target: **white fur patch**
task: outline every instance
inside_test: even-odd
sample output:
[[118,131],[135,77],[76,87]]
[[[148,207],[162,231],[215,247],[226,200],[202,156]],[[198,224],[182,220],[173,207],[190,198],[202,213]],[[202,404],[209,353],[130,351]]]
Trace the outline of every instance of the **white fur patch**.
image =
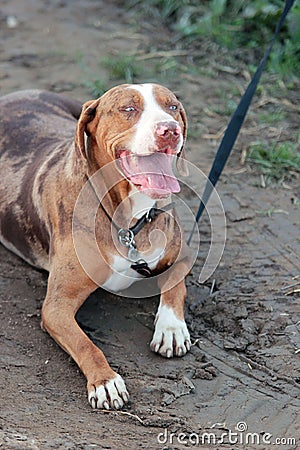
[[172,308],[165,305],[160,305],[156,316],[155,325],[155,331],[150,346],[151,350],[162,355],[163,356],[169,358],[173,356],[183,356],[189,351],[191,346],[190,337],[185,321],[177,318]]
[[132,263],[123,257],[119,256],[114,256],[113,261],[111,265],[113,272],[106,281],[106,282],[101,285],[102,288],[107,290],[111,292],[115,292],[116,293],[122,290],[126,289],[132,285],[138,279],[143,277],[137,273],[137,272],[130,268],[130,266]]
[[141,217],[148,211],[153,207],[155,206],[156,200],[141,192],[137,189],[135,185],[131,184],[130,189],[129,196],[131,203],[132,213],[132,217],[138,219]]
[[[136,281],[144,277],[130,267],[133,262],[124,257],[120,256],[114,256],[112,264],[110,265],[113,271],[113,272],[103,285],[100,286],[104,289],[107,289],[108,291],[116,293],[129,287]],[[151,254],[147,254],[147,258],[143,253],[139,257],[147,262],[151,270],[155,268],[160,259],[164,256],[165,250],[159,247],[154,250]]]
[[93,390],[88,393],[88,399],[90,404],[94,409],[98,408],[111,409],[120,409],[124,404],[128,402],[129,396],[125,383],[121,377],[118,373],[112,380],[107,381],[104,385],[96,386]]

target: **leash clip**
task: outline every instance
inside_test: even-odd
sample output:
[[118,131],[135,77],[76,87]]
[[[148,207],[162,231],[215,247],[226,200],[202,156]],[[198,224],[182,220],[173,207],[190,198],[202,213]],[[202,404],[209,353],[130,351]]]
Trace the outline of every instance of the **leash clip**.
[[120,229],[118,232],[118,236],[120,244],[126,247],[135,247],[134,234],[130,229]]

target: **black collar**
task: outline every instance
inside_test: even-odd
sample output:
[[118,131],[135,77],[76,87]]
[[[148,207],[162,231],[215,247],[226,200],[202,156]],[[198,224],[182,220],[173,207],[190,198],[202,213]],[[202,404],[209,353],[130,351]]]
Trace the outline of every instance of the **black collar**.
[[153,207],[146,212],[142,217],[138,219],[135,225],[131,227],[127,230],[119,227],[113,220],[108,213],[101,202],[99,202],[100,205],[105,214],[116,230],[117,230],[118,234],[123,231],[128,231],[132,233],[135,237],[141,229],[142,229],[144,225],[151,222],[157,218],[160,214],[174,208],[175,204],[176,203],[172,202],[164,207],[165,208],[159,208]]
[[[174,208],[175,204],[174,202],[169,203],[169,204],[162,208],[158,208],[154,207],[150,208],[142,217],[138,219],[135,225],[127,229],[121,228],[117,225],[102,204],[90,178],[86,176],[87,180],[92,188],[99,202],[99,205],[111,223],[117,231],[118,235],[119,241],[123,246],[128,247],[128,253],[134,254],[138,255],[136,244],[134,238],[143,227],[146,224],[151,222],[157,218],[161,214],[165,212]],[[131,268],[146,277],[154,275],[149,267],[147,262],[142,259],[138,259],[131,264]]]

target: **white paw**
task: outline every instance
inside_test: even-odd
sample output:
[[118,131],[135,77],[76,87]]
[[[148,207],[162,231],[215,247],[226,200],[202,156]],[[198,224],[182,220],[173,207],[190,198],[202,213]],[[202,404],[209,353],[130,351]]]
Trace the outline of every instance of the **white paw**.
[[183,356],[189,351],[191,346],[190,337],[185,321],[177,318],[174,313],[172,308],[165,306],[161,306],[158,310],[155,323],[155,331],[150,346],[151,350],[162,355],[163,356],[169,358],[173,356]]
[[93,388],[89,391],[88,395],[88,399],[90,404],[94,409],[98,408],[102,409],[119,409],[123,407],[125,403],[129,402],[129,395],[124,382],[121,376],[117,374],[114,378],[108,381],[104,384],[97,386],[93,385]]

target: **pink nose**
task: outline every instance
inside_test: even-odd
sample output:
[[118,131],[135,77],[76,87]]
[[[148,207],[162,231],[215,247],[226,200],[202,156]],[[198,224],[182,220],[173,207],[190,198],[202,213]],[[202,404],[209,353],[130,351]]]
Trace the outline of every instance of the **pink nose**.
[[178,140],[181,134],[181,127],[176,122],[172,121],[167,121],[165,122],[159,122],[156,126],[155,133],[158,137],[162,139],[174,141],[174,140]]

